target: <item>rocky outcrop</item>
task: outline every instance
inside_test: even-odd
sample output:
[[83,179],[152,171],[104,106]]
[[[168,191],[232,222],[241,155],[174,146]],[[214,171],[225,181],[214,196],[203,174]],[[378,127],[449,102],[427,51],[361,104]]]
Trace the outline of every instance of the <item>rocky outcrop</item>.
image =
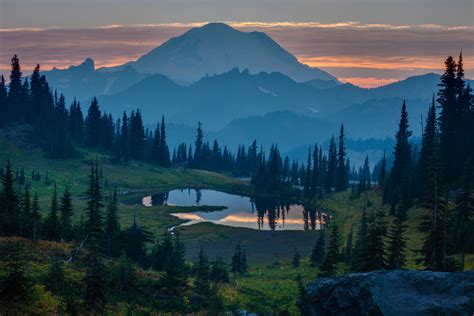
[[320,278],[316,282],[308,284],[306,289],[307,299],[308,315],[385,315],[389,316],[416,315],[474,315],[474,271],[457,273],[422,271],[375,271],[368,273],[359,273],[331,278]]

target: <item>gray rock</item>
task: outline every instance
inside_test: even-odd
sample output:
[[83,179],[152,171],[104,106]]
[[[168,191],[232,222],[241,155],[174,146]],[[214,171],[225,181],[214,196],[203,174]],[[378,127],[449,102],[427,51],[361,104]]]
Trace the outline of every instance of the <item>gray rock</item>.
[[389,316],[420,315],[474,315],[474,271],[454,273],[425,271],[375,271],[368,273],[358,273],[332,278],[322,278],[313,283],[308,284],[306,289],[310,308],[309,315],[385,315]]

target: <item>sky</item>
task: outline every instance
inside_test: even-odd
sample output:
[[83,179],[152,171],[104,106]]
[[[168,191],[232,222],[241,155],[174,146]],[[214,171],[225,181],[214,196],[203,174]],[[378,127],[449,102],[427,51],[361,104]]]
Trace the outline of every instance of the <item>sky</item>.
[[474,71],[474,2],[470,0],[310,0],[238,0],[136,0],[132,1],[116,0],[0,0],[0,73],[8,73],[10,57],[15,53],[20,56],[25,72],[30,71],[39,62],[44,70],[54,67],[62,68],[79,63],[87,57],[93,58],[97,67],[118,65],[137,58],[174,36],[178,36],[190,28],[202,25],[208,22],[225,22],[242,31],[264,31],[303,63],[326,70],[341,80],[366,87],[378,86],[418,74],[442,71],[444,59],[449,55],[458,55],[462,49],[467,76],[473,78]]

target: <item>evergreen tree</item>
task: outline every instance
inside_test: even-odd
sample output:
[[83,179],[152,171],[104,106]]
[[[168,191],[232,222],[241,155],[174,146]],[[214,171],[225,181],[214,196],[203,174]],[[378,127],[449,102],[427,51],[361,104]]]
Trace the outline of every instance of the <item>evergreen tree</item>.
[[129,120],[125,111],[123,113],[121,124],[122,123],[121,127],[120,138],[119,143],[120,141],[120,157],[126,161],[130,158],[129,137]]
[[411,146],[409,140],[411,134],[408,123],[408,114],[406,110],[406,104],[404,100],[402,107],[399,128],[396,134],[396,143],[394,153],[394,161],[390,173],[390,183],[385,189],[389,192],[387,195],[390,200],[385,202],[389,202],[393,208],[398,204],[399,210],[403,211],[410,207],[412,202],[411,199]]
[[228,270],[222,258],[221,257],[217,257],[215,261],[213,262],[210,273],[210,277],[213,282],[218,283],[228,283],[229,281],[229,275]]
[[163,267],[165,273],[162,280],[163,284],[169,291],[175,295],[179,295],[185,287],[187,283],[187,278],[185,264],[185,250],[184,245],[181,241],[178,233],[175,233],[175,237],[173,242],[172,251],[169,257],[165,259]]
[[6,163],[5,171],[4,171],[2,179],[3,189],[0,198],[0,200],[2,207],[0,207],[0,235],[4,235],[8,236],[15,235],[19,233],[19,225],[21,210],[19,204],[19,198],[17,194],[14,189],[14,176],[9,159]]
[[362,193],[371,188],[370,174],[370,170],[369,163],[368,155],[367,154],[365,159],[363,167],[360,169],[359,174],[359,178],[358,193]]
[[69,128],[71,135],[72,139],[78,143],[82,143],[84,140],[84,130],[83,132],[84,121],[83,114],[81,108],[80,103],[75,100],[77,99],[74,99],[74,100],[70,107],[69,114]]
[[306,173],[304,182],[304,186],[303,193],[304,197],[308,199],[309,198],[311,197],[311,181],[312,169],[311,162],[312,164],[311,155],[311,148],[309,148],[308,153],[306,169]]
[[243,250],[241,260],[241,269],[243,274],[246,274],[247,272],[247,257],[246,250]]
[[337,155],[336,170],[336,175],[335,188],[337,192],[344,191],[347,189],[348,182],[347,177],[345,161],[346,163],[346,157],[344,135],[344,127],[345,126],[341,125],[339,139],[339,146]]
[[339,261],[340,253],[340,237],[337,225],[333,222],[333,227],[327,248],[324,260],[320,267],[322,275],[329,276],[334,275],[337,271],[337,265]]
[[313,152],[313,167],[311,179],[311,193],[314,197],[318,192],[318,188],[320,185],[320,172],[319,168],[318,151],[318,147],[316,143]]
[[271,192],[276,192],[280,189],[281,181],[281,168],[282,162],[281,157],[277,146],[271,146],[267,166],[268,164],[267,173],[267,183],[266,188]]
[[462,193],[458,198],[456,207],[454,211],[455,213],[455,221],[453,243],[457,251],[461,252],[464,262],[464,254],[468,253],[474,249],[474,239],[471,232],[473,227],[474,201],[473,178],[473,165],[472,161],[469,160],[465,168],[463,180]]
[[90,246],[95,249],[101,245],[103,236],[102,223],[103,222],[102,209],[103,205],[101,201],[102,200],[101,191],[99,180],[98,162],[97,159],[91,165],[91,171],[89,177],[89,187],[86,193],[87,197],[87,204],[86,213],[88,218],[87,219],[86,228],[87,226],[87,233]]
[[169,167],[170,165],[170,154],[166,139],[166,132],[165,121],[164,116],[162,116],[161,127],[159,153],[160,159],[160,165],[164,167]]
[[1,245],[0,252],[0,261],[2,264],[3,275],[0,285],[0,310],[2,313],[9,314],[13,311],[17,311],[20,310],[19,314],[29,314],[28,310],[21,311],[22,306],[31,299],[31,294],[32,280],[28,275],[26,259],[27,255],[24,243],[23,241],[7,241]]
[[141,114],[139,108],[134,112],[133,110],[130,119],[129,142],[129,147],[130,157],[134,159],[141,160],[144,158],[145,150],[145,131],[143,125]]
[[310,260],[310,264],[313,268],[314,267],[318,266],[322,261],[325,256],[325,230],[321,230],[318,239],[313,248],[311,253]]
[[30,186],[26,185],[24,191],[24,193],[21,199],[21,208],[20,229],[20,236],[28,236],[31,231],[31,199],[29,191],[29,187]]
[[101,141],[101,114],[98,103],[97,99],[94,97],[90,105],[86,119],[85,126],[86,124],[86,143],[88,146],[95,147],[99,146]]
[[204,141],[203,140],[203,136],[202,123],[198,121],[198,125],[195,143],[195,149],[192,162],[192,167],[196,168],[200,168],[202,163],[203,145]]
[[32,233],[31,237],[34,242],[37,240],[38,234],[38,229],[41,218],[40,211],[39,202],[37,193],[35,193],[32,204],[31,215],[32,229]]
[[385,254],[384,238],[387,232],[385,220],[385,216],[382,210],[375,212],[375,211],[370,214],[368,218],[367,236],[366,237],[364,251],[363,250],[364,258],[364,263],[362,267],[362,271],[369,271],[378,270],[382,269],[386,267]]
[[439,187],[435,176],[434,195],[434,201],[431,213],[422,217],[422,221],[419,228],[420,232],[425,233],[426,237],[424,238],[422,246],[420,250],[422,257],[420,262],[426,265],[429,269],[439,271],[444,271],[446,267],[446,250],[445,246],[447,241],[446,231],[447,231],[447,211],[448,204],[447,197],[443,198],[439,198]]
[[56,187],[55,185],[54,189],[51,203],[50,212],[48,219],[47,233],[48,237],[49,240],[56,241],[60,239],[60,228],[59,215],[58,217],[59,210],[57,198],[57,192]]
[[146,262],[146,243],[149,243],[152,239],[152,234],[148,231],[139,226],[136,222],[135,212],[133,218],[133,222],[131,226],[127,229],[121,232],[119,237],[120,241],[121,247],[127,256],[135,262],[143,266]]
[[71,218],[73,214],[72,198],[69,192],[68,187],[66,187],[65,191],[61,199],[60,208],[60,225],[61,239],[70,240],[73,234],[72,229]]
[[105,235],[107,239],[107,248],[108,256],[111,257],[113,253],[115,240],[118,234],[120,229],[117,216],[117,188],[115,188],[112,194],[109,198],[109,202],[107,208],[106,220],[105,231]]
[[210,278],[210,268],[208,260],[201,246],[198,258],[198,262],[196,268],[195,287],[196,291],[206,297],[210,296],[211,285]]
[[438,152],[438,137],[436,117],[436,108],[434,98],[429,109],[423,133],[421,151],[419,161],[419,166],[420,181],[422,188],[421,197],[425,205],[431,208],[434,202],[434,194],[435,176],[440,174]]
[[153,139],[151,157],[153,162],[160,164],[160,157],[161,149],[160,145],[161,141],[160,130],[160,126],[158,122],[154,133],[154,137]]
[[92,249],[92,252],[89,256],[87,264],[86,275],[84,280],[85,282],[85,289],[84,302],[87,309],[90,313],[100,314],[103,310],[107,302],[107,296],[106,289],[107,283],[105,277],[107,273],[106,269],[101,259],[96,251]]
[[22,76],[21,67],[17,55],[13,55],[15,56],[11,60],[11,71],[9,87],[7,103],[7,110],[4,114],[8,122],[9,121],[14,121],[21,120],[25,112],[25,102],[26,104],[24,88],[22,84]]
[[330,193],[335,186],[336,177],[337,159],[336,143],[335,142],[334,135],[333,135],[330,141],[330,142],[327,161],[327,171],[325,181],[325,189],[326,193]]
[[440,153],[442,164],[442,175],[440,183],[450,183],[460,174],[458,168],[459,168],[458,147],[457,149],[458,140],[457,125],[461,122],[457,105],[457,95],[459,91],[460,80],[456,78],[457,67],[453,57],[449,56],[445,62],[445,71],[442,76],[437,100],[440,106],[439,122],[440,136]]
[[46,279],[46,288],[54,294],[59,296],[63,296],[66,289],[66,280],[63,262],[59,257],[58,259],[58,255],[55,251],[51,259],[50,267],[47,274]]
[[346,263],[351,263],[353,258],[353,230],[352,225],[348,235],[346,243],[345,252],[345,259]]
[[243,250],[241,245],[239,242],[235,247],[233,256],[232,257],[231,268],[231,272],[233,272],[235,278],[236,274],[245,274],[247,271],[247,263],[246,254],[245,250]]
[[122,253],[117,262],[112,268],[110,275],[110,292],[114,293],[114,298],[116,302],[125,301],[134,303],[137,299],[138,281],[138,277],[132,260]]
[[[0,81],[0,113],[7,113],[8,110],[7,105],[8,96],[7,91],[5,80],[3,75],[2,74]],[[4,115],[0,116],[0,128],[4,124],[6,119]]]
[[367,249],[366,244],[368,227],[366,210],[364,209],[362,212],[362,214],[358,233],[357,238],[353,252],[353,258],[351,268],[354,271],[363,271],[365,262],[365,250]]
[[405,258],[406,246],[406,242],[404,236],[405,229],[405,225],[402,217],[397,215],[388,233],[389,243],[388,248],[387,269],[401,269],[405,266],[406,262]]

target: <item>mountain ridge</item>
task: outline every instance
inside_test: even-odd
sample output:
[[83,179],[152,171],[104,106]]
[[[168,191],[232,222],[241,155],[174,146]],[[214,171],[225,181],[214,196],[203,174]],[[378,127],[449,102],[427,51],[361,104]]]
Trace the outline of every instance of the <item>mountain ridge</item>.
[[233,68],[246,69],[253,73],[277,71],[287,75],[296,81],[302,82],[313,79],[338,80],[326,72],[316,68],[312,68],[299,62],[295,57],[266,34],[262,32],[245,32],[237,30],[224,23],[209,23],[203,26],[193,28],[181,35],[170,39],[137,59],[116,67],[102,69],[101,71],[109,71],[120,70],[124,67],[129,66],[139,72],[153,74],[160,73],[179,83],[190,84],[197,81],[206,75],[221,74]]

